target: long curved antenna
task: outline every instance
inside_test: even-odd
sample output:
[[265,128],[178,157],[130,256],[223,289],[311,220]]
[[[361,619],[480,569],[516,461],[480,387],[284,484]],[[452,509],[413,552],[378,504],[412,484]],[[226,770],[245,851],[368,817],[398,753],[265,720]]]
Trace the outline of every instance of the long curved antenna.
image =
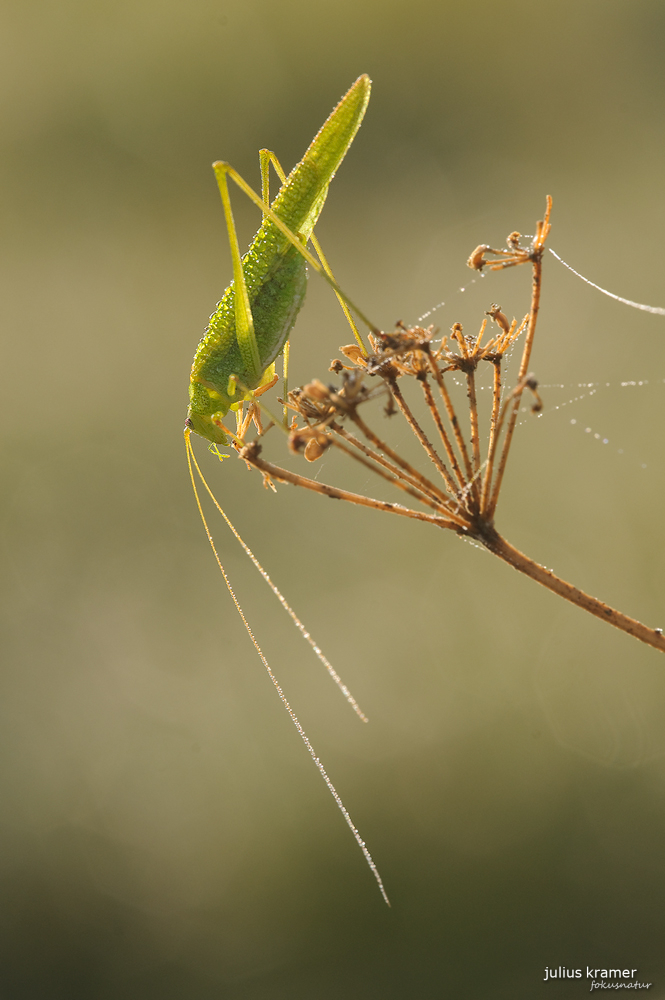
[[334,786],[297,717],[290,705],[255,637],[235,594],[217,551],[204,514],[196,484],[194,473],[195,460],[190,438],[190,432],[187,428],[184,433],[190,478],[200,516],[210,545],[231,597],[254,647],[270,678],[281,700],[318,770],[342,814],[364,856],[366,861],[376,880],[380,892],[387,905],[391,905],[378,870],[367,847]]
[[202,473],[189,441],[188,454],[204,487],[229,528],[262,577],[268,585],[327,671],[346,699],[363,722],[369,721],[350,691],[297,615],[244,540],[228,517],[216,498]]

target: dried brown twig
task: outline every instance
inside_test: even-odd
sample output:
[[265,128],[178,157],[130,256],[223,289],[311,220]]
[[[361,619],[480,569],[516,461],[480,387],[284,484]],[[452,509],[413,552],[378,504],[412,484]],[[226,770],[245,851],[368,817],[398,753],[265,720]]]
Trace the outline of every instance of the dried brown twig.
[[[528,372],[540,305],[543,254],[550,227],[551,201],[548,197],[545,218],[537,224],[536,234],[529,246],[521,246],[519,233],[510,233],[505,250],[479,245],[468,259],[469,266],[478,271],[530,264],[533,272],[530,310],[521,323],[510,322],[497,304],[486,313],[499,331],[485,341],[488,319],[484,319],[477,337],[467,337],[458,323],[436,349],[432,343],[434,328],[397,326],[393,333],[374,333],[369,336],[371,351],[365,352],[356,344],[341,349],[347,364],[337,359],[330,370],[341,376],[341,385],[332,388],[317,380],[289,394],[288,405],[294,415],[289,436],[290,449],[315,462],[330,446],[338,449],[428,508],[427,512],[339,489],[285,469],[261,458],[261,438],[238,448],[241,457],[264,474],[265,479],[300,486],[323,495],[426,522],[478,542],[500,559],[577,606],[655,648],[665,652],[665,637],[661,629],[652,629],[574,587],[511,546],[497,531],[494,521],[524,391],[528,389],[534,398],[533,411],[542,409],[535,378]],[[387,414],[401,413],[441,479],[438,485],[410,463],[370,428],[358,411],[378,393],[367,386],[378,379],[387,402]],[[401,379],[414,379],[420,384],[427,413],[431,418],[445,457],[440,456],[397,384]],[[483,461],[483,437],[477,401],[476,373],[481,363],[493,366],[492,402]],[[524,345],[516,385],[502,402],[502,366],[506,352],[524,332]],[[456,373],[464,376],[468,399],[469,446],[465,438],[445,377]],[[351,422],[356,433],[343,426]]]

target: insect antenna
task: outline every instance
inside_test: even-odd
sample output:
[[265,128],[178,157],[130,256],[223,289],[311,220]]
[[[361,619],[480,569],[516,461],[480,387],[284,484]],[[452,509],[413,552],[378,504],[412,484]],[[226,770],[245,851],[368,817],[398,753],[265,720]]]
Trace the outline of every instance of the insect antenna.
[[[190,474],[195,469],[204,487],[229,528],[262,577],[279,601],[303,637],[308,643],[319,660],[323,665],[346,699],[363,722],[369,721],[350,691],[286,599],[232,523],[214,495],[202,472],[192,449],[191,442],[188,436],[187,441],[188,460],[190,467]],[[194,484],[195,493],[198,505],[198,494]]]
[[[218,553],[204,514],[196,484],[194,468],[209,492],[211,492],[201,472],[193,452],[190,437],[190,430],[185,429],[185,440],[190,477],[200,515],[208,540],[233,602],[258,655],[283,704],[317,768],[342,814],[364,856],[366,861],[376,880],[380,892],[387,905],[391,905],[380,874],[370,853],[342,800],[315,751],[298,718],[289,703],[266,658],[252,630],[233,589]],[[279,596],[284,606],[288,609],[288,605],[276,589],[233,527],[213,496],[216,504],[234,533],[274,591]],[[361,717],[366,720],[351,697],[347,689],[347,698],[352,701]],[[339,679],[330,667],[339,684]]]

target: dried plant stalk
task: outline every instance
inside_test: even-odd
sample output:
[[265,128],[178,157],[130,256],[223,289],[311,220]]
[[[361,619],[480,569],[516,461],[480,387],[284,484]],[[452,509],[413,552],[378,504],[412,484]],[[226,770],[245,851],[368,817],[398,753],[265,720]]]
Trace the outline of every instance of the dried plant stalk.
[[[532,270],[530,311],[521,324],[510,323],[497,304],[487,312],[500,332],[483,342],[488,321],[484,320],[477,338],[466,337],[459,323],[454,325],[450,344],[446,336],[436,350],[432,347],[433,329],[400,325],[390,334],[374,332],[370,335],[371,353],[353,345],[341,349],[351,366],[335,361],[330,369],[343,377],[341,387],[330,387],[317,380],[289,394],[288,406],[295,414],[290,433],[290,448],[314,462],[332,445],[435,512],[430,513],[354,493],[287,470],[262,458],[260,438],[239,449],[241,457],[268,479],[303,487],[322,495],[429,523],[475,541],[518,571],[587,612],[651,646],[665,652],[665,636],[660,628],[651,628],[573,586],[513,547],[497,530],[494,520],[525,389],[534,394],[534,412],[542,407],[535,378],[528,372],[540,306],[543,255],[550,228],[551,199],[547,199],[545,218],[537,224],[536,236],[528,246],[521,246],[519,233],[510,233],[506,249],[495,250],[483,244],[468,259],[469,266],[480,271],[486,267],[495,270],[530,263]],[[358,411],[377,394],[366,387],[370,378],[381,380],[389,414],[400,413],[443,480],[438,487],[370,428]],[[426,408],[444,448],[448,465],[440,457],[406,399],[397,381],[414,377],[420,384]],[[487,458],[482,462],[482,433],[477,398],[476,373],[481,363],[493,366],[492,405],[487,430]],[[444,376],[455,371],[466,376],[470,445],[466,441]],[[502,358],[523,332],[525,339],[516,385],[502,403]],[[343,426],[348,419],[370,444],[366,445]],[[428,379],[434,377],[443,406],[437,405]]]

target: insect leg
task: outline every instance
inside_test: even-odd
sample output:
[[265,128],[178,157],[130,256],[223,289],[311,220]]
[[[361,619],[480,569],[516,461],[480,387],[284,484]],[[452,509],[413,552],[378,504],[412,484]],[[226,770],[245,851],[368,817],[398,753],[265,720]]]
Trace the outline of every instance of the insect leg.
[[[330,273],[323,267],[303,244],[302,239],[290,229],[284,222],[273,210],[228,163],[221,161],[216,161],[213,166],[221,192],[223,185],[228,200],[228,188],[226,182],[226,176],[230,177],[236,184],[262,211],[296,249],[311,267],[324,278],[337,294],[368,328],[373,333],[378,335],[382,332],[349,297],[345,294]],[[240,259],[238,251],[238,263]]]
[[242,265],[237,236],[228,189],[227,172],[235,173],[226,164],[216,163],[215,173],[223,204],[232,260],[235,291],[235,317],[237,341],[249,378],[258,382],[262,374],[263,368],[260,361],[259,351],[254,330],[254,324]]

